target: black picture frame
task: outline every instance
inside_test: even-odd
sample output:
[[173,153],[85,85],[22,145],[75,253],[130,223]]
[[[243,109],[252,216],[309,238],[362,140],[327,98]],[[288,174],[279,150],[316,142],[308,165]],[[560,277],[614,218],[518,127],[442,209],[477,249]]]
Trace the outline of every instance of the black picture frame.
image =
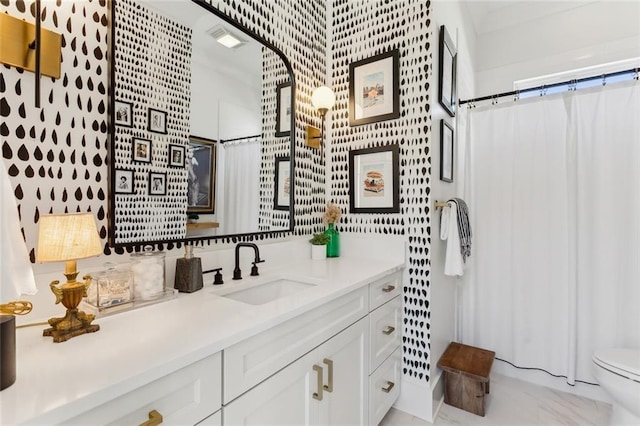
[[288,211],[290,208],[290,202],[291,198],[290,189],[291,188],[290,175],[291,166],[290,157],[281,156],[283,157],[275,157],[275,173],[274,208],[276,210],[284,210]]
[[292,86],[291,82],[286,82],[277,85],[276,91],[277,95],[276,127],[275,136],[280,137],[290,136],[291,130],[291,109],[292,101],[291,103]]
[[440,29],[439,52],[439,102],[451,117],[455,117],[457,100],[457,86],[456,82],[457,64],[457,51],[454,42],[443,24]]
[[183,168],[185,167],[185,160],[186,150],[185,146],[181,145],[173,144],[169,144],[168,159],[168,167]]
[[190,136],[186,158],[186,167],[188,172],[187,187],[188,200],[187,207],[187,213],[196,213],[211,214],[215,213],[215,194],[216,172],[216,161],[217,141],[197,136]]
[[452,183],[454,180],[454,160],[455,138],[455,133],[453,127],[447,123],[444,119],[441,119],[440,124],[440,180],[445,182]]
[[115,125],[126,127],[133,127],[133,104],[129,102],[117,100],[114,100],[114,110],[113,121]]
[[350,213],[400,213],[399,194],[399,144],[393,144],[384,146],[349,151],[349,179]]
[[167,112],[159,110],[152,108],[148,108],[148,125],[147,130],[151,132],[162,134],[167,134]]
[[149,172],[148,187],[148,194],[151,195],[164,196],[167,192],[167,173],[163,172]]
[[353,126],[399,118],[399,49],[394,49],[369,58],[354,62],[349,65],[349,126]]
[[114,186],[113,186],[115,194],[135,194],[134,184],[135,185],[134,177],[135,179],[135,171],[131,169],[115,168],[114,171]]
[[152,141],[148,139],[137,138],[135,136],[132,140],[132,158],[133,162],[150,163],[152,162]]

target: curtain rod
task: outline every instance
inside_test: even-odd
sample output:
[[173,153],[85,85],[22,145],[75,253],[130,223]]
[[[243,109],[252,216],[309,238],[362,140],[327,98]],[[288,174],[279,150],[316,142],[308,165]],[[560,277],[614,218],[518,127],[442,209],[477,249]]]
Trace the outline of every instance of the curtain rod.
[[253,135],[251,136],[241,137],[237,138],[222,140],[220,140],[220,144],[223,144],[228,142],[232,142],[246,140],[257,138],[261,138],[262,135]]
[[460,100],[458,105],[463,105],[467,103],[479,102],[482,101],[495,99],[503,97],[512,96],[534,91],[539,91],[565,85],[575,85],[579,83],[600,79],[604,80],[609,77],[613,77],[621,75],[634,73],[639,74],[640,68],[638,67],[620,71],[602,74],[595,76],[586,77],[582,78],[569,80],[561,82],[544,85],[507,92],[465,100]]

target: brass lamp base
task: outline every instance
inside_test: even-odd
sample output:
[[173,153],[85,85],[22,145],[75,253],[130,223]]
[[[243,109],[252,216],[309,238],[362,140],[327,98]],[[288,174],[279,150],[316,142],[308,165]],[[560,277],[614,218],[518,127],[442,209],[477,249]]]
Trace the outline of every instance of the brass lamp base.
[[51,290],[56,296],[56,304],[61,302],[67,309],[66,315],[60,318],[56,317],[49,319],[48,322],[51,327],[43,331],[43,336],[52,336],[55,343],[63,342],[82,334],[95,332],[101,329],[99,325],[90,323],[96,318],[94,314],[87,314],[77,309],[77,307],[81,301],[86,295],[87,290],[91,283],[91,276],[84,276],[85,283],[76,282],[75,276],[68,276],[68,282],[58,287],[59,281],[53,281],[50,285]]

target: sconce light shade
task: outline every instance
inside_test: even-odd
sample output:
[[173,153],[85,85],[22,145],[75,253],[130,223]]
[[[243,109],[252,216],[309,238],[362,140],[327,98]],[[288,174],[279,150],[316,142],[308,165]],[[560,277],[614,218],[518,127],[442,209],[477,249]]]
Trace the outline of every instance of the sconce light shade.
[[311,101],[314,108],[319,111],[322,116],[330,109],[335,105],[336,98],[334,92],[329,87],[325,86],[321,86],[315,89],[311,97]]
[[73,260],[96,256],[102,254],[102,248],[93,214],[88,213],[45,215],[40,217],[39,226],[39,233],[37,251],[37,262],[56,262]]

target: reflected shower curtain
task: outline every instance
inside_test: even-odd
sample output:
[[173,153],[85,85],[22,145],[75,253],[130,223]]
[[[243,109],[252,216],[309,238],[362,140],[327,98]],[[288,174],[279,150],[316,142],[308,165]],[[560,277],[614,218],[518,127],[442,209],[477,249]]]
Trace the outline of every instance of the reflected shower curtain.
[[465,196],[469,202],[473,229],[473,255],[462,285],[458,319],[460,340],[464,343],[495,350],[496,356],[523,367],[536,367],[566,377],[571,385],[576,379],[591,381],[591,354],[599,348],[622,346],[640,346],[640,252],[640,89],[639,85],[620,84],[561,95],[549,96],[471,110],[467,118]]
[[258,232],[259,208],[259,176],[261,164],[261,140],[236,143],[228,143],[221,145],[219,160],[220,160],[220,167],[223,172],[223,182],[219,183],[221,205],[219,205],[221,215],[218,219],[220,223],[219,234],[231,234],[253,232]]

